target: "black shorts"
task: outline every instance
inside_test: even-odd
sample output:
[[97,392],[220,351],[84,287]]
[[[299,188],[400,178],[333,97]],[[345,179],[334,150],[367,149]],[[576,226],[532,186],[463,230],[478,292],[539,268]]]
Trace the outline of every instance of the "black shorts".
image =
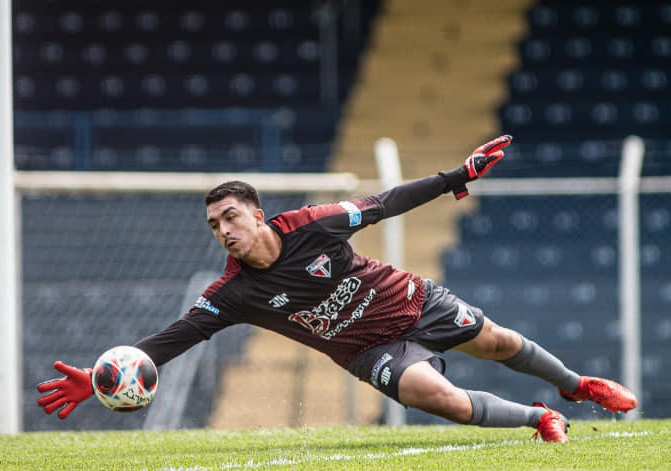
[[417,324],[392,343],[375,346],[358,355],[348,366],[348,371],[361,380],[366,382],[398,402],[398,383],[402,374],[410,365],[422,361],[428,361],[438,372],[445,373],[445,364],[442,353],[477,336],[483,327],[484,315],[481,310],[466,303],[457,297],[447,289],[436,284],[430,280],[425,280],[426,295],[421,316]]

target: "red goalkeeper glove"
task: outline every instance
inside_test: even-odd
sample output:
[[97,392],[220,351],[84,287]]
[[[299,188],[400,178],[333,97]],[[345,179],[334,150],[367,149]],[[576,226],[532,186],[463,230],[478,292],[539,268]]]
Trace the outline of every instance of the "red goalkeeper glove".
[[489,170],[489,169],[504,157],[504,153],[502,149],[508,146],[511,142],[513,138],[509,135],[503,135],[482,145],[473,151],[465,161],[465,166],[468,172],[470,178],[475,179],[484,176]]
[[[504,157],[504,153],[502,149],[508,146],[511,142],[513,138],[509,135],[503,135],[480,146],[473,151],[465,161],[464,165],[470,181],[474,180],[485,175],[489,170],[492,167]],[[460,199],[468,195],[468,191],[465,184],[454,190],[455,198]]]
[[70,366],[59,361],[56,361],[53,366],[58,371],[66,375],[64,378],[58,378],[42,382],[37,385],[38,392],[43,393],[50,393],[40,397],[37,402],[39,406],[43,408],[46,413],[50,414],[61,408],[58,414],[58,418],[65,419],[76,408],[78,404],[89,398],[93,393],[91,376],[92,372],[92,368],[80,369]]

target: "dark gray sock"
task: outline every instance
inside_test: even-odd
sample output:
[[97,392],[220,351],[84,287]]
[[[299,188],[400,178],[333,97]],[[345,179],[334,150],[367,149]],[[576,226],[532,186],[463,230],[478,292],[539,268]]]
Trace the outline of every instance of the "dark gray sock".
[[516,371],[531,375],[547,381],[567,392],[572,393],[578,386],[580,376],[575,372],[569,369],[556,357],[534,342],[521,336],[523,344],[521,350],[516,355],[509,359],[500,361],[500,363]]
[[473,414],[469,424],[485,427],[515,427],[528,426],[536,429],[541,416],[547,412],[544,408],[524,405],[505,400],[487,392],[465,390],[472,403]]

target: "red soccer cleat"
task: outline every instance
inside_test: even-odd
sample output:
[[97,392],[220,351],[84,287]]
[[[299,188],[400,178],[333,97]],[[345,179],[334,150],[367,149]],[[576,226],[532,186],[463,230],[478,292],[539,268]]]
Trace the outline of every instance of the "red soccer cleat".
[[532,406],[541,407],[548,411],[543,415],[541,417],[537,426],[537,430],[532,438],[536,439],[540,435],[543,441],[555,443],[568,443],[569,441],[567,434],[567,430],[570,425],[566,419],[558,412],[550,409],[544,404],[536,401]]
[[578,402],[585,400],[593,401],[613,413],[620,412],[626,412],[637,407],[638,401],[633,393],[623,386],[611,380],[594,377],[581,376],[577,388],[572,394],[559,389],[560,395],[566,400]]

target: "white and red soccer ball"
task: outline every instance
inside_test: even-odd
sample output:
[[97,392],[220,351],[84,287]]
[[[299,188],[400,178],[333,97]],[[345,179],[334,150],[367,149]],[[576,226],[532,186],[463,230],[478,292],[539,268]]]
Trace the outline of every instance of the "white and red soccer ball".
[[103,353],[98,359],[93,367],[92,378],[93,392],[103,405],[112,410],[120,412],[130,412],[145,407],[151,402],[155,395],[158,383],[158,372],[156,366],[148,355],[140,349],[130,346],[117,346]]

